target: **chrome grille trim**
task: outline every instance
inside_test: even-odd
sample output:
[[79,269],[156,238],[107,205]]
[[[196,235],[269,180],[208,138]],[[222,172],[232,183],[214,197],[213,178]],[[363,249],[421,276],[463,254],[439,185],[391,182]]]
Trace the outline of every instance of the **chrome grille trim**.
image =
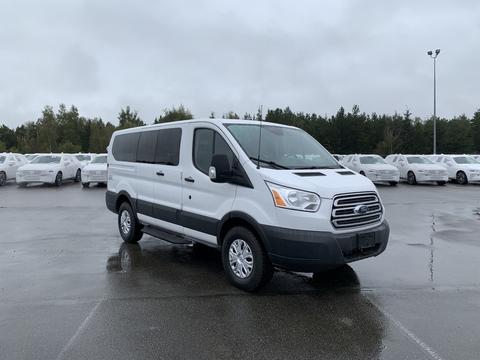
[[[339,194],[334,197],[331,216],[331,222],[334,227],[340,229],[351,228],[380,222],[383,214],[383,208],[377,194],[373,192],[364,192],[360,193],[355,193]],[[354,214],[354,208],[359,205],[367,205],[368,209],[366,213],[362,214]]]

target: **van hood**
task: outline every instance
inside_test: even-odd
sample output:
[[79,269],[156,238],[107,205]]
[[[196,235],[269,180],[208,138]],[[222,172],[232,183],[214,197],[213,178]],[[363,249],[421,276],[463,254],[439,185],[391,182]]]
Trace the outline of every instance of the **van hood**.
[[279,170],[260,168],[260,172],[264,180],[280,185],[317,193],[320,197],[331,199],[336,195],[344,193],[372,191],[377,192],[375,186],[368,178],[348,169],[326,169],[304,170]]
[[56,170],[60,169],[60,164],[35,164],[29,163],[20,167],[18,170],[22,171],[23,170]]

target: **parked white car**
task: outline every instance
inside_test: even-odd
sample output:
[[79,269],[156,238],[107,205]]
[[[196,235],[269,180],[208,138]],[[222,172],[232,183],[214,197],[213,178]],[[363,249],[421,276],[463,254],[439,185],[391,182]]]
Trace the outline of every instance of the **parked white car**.
[[399,172],[396,167],[389,164],[380,156],[375,154],[355,154],[346,156],[341,163],[350,169],[359,173],[364,176],[368,177],[373,182],[386,182],[393,186],[397,185],[399,181]]
[[115,131],[108,147],[108,189],[106,195],[106,204],[117,216],[119,232],[125,242],[137,243],[144,233],[178,244],[200,243],[220,250],[226,276],[235,286],[253,292],[272,277],[274,266],[294,271],[317,272],[381,254],[387,245],[389,229],[378,192],[370,180],[342,167],[313,137],[298,128],[265,122],[217,119],[195,119]]
[[72,155],[80,162],[81,166],[82,169],[89,164],[96,155],[97,154],[85,153],[80,153]]
[[447,169],[449,178],[456,181],[460,184],[465,185],[471,182],[480,182],[480,163],[474,159],[467,155],[439,155],[436,160],[437,163],[443,165]]
[[28,162],[24,155],[13,153],[0,153],[0,186],[6,185],[7,181],[15,179],[16,173],[19,167],[20,167]]
[[68,179],[72,179],[76,182],[80,182],[81,178],[81,166],[74,156],[67,154],[40,154],[30,162],[24,165],[19,168],[16,174],[16,178],[17,184],[21,187],[25,186],[30,183],[45,183],[54,184],[58,186],[62,185],[63,181]]
[[108,179],[107,172],[107,154],[100,154],[95,156],[91,162],[83,168],[81,175],[81,181],[83,187],[88,188],[91,183],[106,184]]
[[429,183],[433,182],[439,185],[445,185],[448,180],[448,173],[444,166],[435,163],[424,155],[413,155],[393,154],[386,157],[386,161],[397,167],[400,173],[400,179],[406,181],[410,184],[413,185],[417,183]]

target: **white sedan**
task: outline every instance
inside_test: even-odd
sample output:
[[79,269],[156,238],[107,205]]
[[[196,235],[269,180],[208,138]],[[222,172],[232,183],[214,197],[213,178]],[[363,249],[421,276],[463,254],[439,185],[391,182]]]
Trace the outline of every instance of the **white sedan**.
[[82,187],[88,188],[91,183],[106,184],[108,179],[107,176],[107,154],[100,154],[93,159],[90,163],[83,168],[81,176]]
[[433,182],[439,185],[445,185],[448,180],[448,174],[446,169],[442,166],[433,162],[433,161],[426,157],[421,155],[407,155],[398,154],[387,156],[386,161],[397,167],[400,172],[400,178],[407,181],[409,184],[413,185],[419,182]]
[[359,173],[369,178],[373,182],[387,182],[394,187],[399,181],[399,172],[396,167],[389,164],[380,156],[375,154],[369,155],[348,155],[342,160],[342,164],[350,169]]
[[72,179],[76,182],[80,182],[81,178],[81,165],[72,155],[64,154],[42,154],[33,159],[30,163],[26,164],[19,168],[16,174],[16,178],[17,184],[21,187],[25,186],[30,183],[45,183],[54,184],[58,186],[62,185],[63,181],[67,179]]
[[8,180],[16,179],[15,178],[16,173],[17,169],[28,162],[26,158],[22,154],[6,153],[0,153],[0,187],[6,184]]
[[437,163],[441,164],[447,168],[449,179],[456,180],[460,184],[465,185],[471,182],[480,182],[480,163],[471,157],[467,155],[441,155],[437,157]]

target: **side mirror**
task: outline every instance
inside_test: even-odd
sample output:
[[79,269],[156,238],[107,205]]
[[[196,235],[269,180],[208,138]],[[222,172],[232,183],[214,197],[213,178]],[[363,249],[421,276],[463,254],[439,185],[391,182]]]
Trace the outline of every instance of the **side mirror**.
[[231,170],[229,160],[225,154],[215,154],[212,158],[211,165],[209,168],[209,176],[212,182],[221,183],[228,182],[231,178]]

